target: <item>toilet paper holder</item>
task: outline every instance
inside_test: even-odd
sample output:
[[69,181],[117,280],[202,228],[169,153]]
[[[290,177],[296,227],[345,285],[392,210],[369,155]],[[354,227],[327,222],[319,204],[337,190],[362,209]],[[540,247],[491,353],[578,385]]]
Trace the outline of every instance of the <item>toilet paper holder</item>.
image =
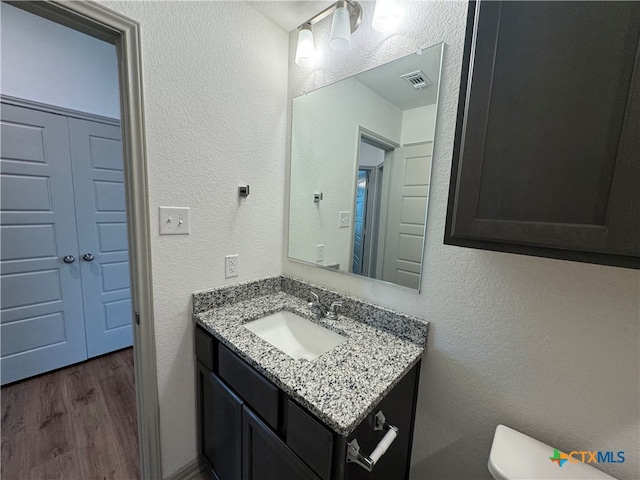
[[353,439],[347,446],[347,463],[356,463],[369,472],[371,472],[378,461],[388,449],[398,435],[399,429],[396,427],[387,423],[383,411],[381,410],[374,415],[374,431],[379,431],[388,428],[387,432],[368,457],[360,453],[360,448],[357,439]]

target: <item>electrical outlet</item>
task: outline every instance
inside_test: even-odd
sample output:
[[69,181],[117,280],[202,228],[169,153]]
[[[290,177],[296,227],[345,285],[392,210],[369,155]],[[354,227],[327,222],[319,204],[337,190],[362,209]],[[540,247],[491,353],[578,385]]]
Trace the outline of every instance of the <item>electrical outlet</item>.
[[350,212],[348,211],[340,211],[339,214],[339,228],[343,228],[351,226],[350,225]]
[[182,235],[190,233],[190,209],[187,207],[159,207],[159,235]]
[[238,277],[238,254],[233,255],[229,255],[225,256],[225,278]]
[[319,262],[324,261],[324,251],[325,247],[323,244],[320,244],[316,245],[316,262]]

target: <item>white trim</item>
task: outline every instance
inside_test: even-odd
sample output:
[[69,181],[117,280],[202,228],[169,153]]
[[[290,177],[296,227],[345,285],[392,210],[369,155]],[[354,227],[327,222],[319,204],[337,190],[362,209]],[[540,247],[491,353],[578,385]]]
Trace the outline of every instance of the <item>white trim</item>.
[[140,28],[138,23],[95,3],[84,1],[47,0],[43,2],[12,2],[13,5],[101,39],[115,44],[118,57],[121,111],[121,125],[124,156],[124,169],[130,264],[132,307],[139,315],[140,323],[134,325],[134,362],[136,385],[136,399],[142,478],[162,479],[159,421],[159,406],[157,382],[152,286],[151,253],[145,137],[140,52]]
[[182,467],[172,475],[165,480],[191,480],[192,478],[205,471],[205,466],[199,458],[196,458]]
[[119,118],[108,117],[80,111],[38,102],[31,100],[0,94],[0,101],[5,104],[31,109],[74,118],[107,124],[119,127],[120,126],[120,122]]

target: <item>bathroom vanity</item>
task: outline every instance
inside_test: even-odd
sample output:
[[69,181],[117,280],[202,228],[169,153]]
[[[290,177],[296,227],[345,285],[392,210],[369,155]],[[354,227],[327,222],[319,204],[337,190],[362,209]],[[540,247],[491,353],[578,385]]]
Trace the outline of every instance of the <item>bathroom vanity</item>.
[[[320,479],[324,480],[408,478],[420,367],[428,332],[428,322],[287,277],[279,276],[194,294],[195,348],[196,353],[199,445],[201,458],[217,479]],[[342,336],[345,340],[313,359],[294,358],[248,329],[247,325],[256,320],[284,310]],[[308,305],[313,290],[325,304],[342,303],[335,319],[330,320],[314,313]]]

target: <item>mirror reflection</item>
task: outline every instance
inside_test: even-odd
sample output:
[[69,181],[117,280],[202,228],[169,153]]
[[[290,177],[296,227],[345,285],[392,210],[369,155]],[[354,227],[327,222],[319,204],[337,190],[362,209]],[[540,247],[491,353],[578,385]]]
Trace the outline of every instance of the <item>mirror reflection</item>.
[[293,99],[290,193],[289,258],[320,266],[389,282],[419,290],[423,258],[426,219],[443,45],[439,44]]

